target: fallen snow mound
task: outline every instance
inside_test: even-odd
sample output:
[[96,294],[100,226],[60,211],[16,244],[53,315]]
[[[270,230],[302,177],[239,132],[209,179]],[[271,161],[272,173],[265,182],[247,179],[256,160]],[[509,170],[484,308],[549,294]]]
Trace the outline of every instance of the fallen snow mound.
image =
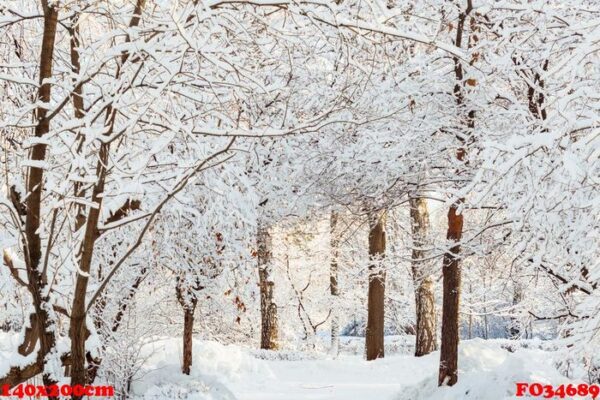
[[[474,339],[462,342],[460,346],[459,357],[459,379],[457,384],[451,387],[437,387],[437,371],[425,379],[409,387],[398,396],[396,400],[515,400],[516,382],[551,384],[555,386],[571,383],[576,384],[583,383],[570,380],[559,373],[554,366],[554,353],[542,350],[529,348],[518,348],[513,352],[509,352],[501,345],[507,341]],[[439,353],[437,352],[429,356],[438,361]]]
[[160,399],[211,400],[235,400],[236,396],[226,387],[249,375],[269,378],[273,375],[266,367],[240,347],[232,345],[226,346],[210,341],[193,341],[193,364],[189,376],[181,374],[181,338],[159,338],[151,341],[142,347],[141,356],[145,359],[144,367],[138,374],[132,385],[132,398],[141,400]]

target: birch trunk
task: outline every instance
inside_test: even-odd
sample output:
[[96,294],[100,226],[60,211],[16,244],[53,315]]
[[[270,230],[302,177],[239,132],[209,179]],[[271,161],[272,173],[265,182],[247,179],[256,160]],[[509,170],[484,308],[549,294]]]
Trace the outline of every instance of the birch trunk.
[[339,353],[339,330],[338,299],[339,295],[338,278],[338,263],[339,241],[339,234],[337,230],[338,214],[332,210],[330,218],[330,245],[331,249],[330,276],[330,293],[332,298],[331,319],[331,347],[330,352],[333,356],[337,356]]
[[261,305],[261,349],[273,350],[278,348],[277,306],[274,302],[273,293],[274,283],[270,278],[272,263],[272,239],[267,227],[259,223],[257,238],[257,250],[260,293]]
[[413,243],[412,258],[412,271],[415,290],[416,320],[416,333],[415,356],[422,356],[436,350],[437,345],[436,340],[436,318],[432,276],[426,271],[427,263],[423,260],[427,254],[423,248],[427,245],[427,239],[429,228],[429,215],[427,207],[427,202],[425,198],[414,197],[409,200],[412,230]]

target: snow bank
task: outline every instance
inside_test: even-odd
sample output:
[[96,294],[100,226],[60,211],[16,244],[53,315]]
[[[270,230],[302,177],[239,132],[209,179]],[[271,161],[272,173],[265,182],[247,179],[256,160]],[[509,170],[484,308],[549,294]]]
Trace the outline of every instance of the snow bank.
[[132,384],[133,398],[146,400],[153,399],[219,400],[235,400],[236,398],[227,387],[249,375],[266,379],[273,377],[271,371],[241,348],[233,345],[225,346],[215,342],[205,341],[193,341],[193,363],[189,377],[181,373],[182,344],[180,338],[153,339],[142,347],[141,356],[145,361],[143,367],[136,376]]
[[439,351],[427,356],[435,368],[433,373],[425,379],[409,387],[397,396],[397,400],[496,400],[515,399],[516,382],[551,384],[555,387],[561,384],[578,383],[570,380],[559,373],[554,366],[553,353],[538,349],[517,348],[513,353],[503,348],[504,341],[475,339],[461,342],[459,356],[459,379],[457,384],[452,387],[446,387],[438,388],[437,383],[437,364],[439,360]]
[[[401,351],[383,359],[366,362],[361,355],[341,354],[336,360],[326,356],[314,360],[314,354],[293,352],[270,353],[207,341],[194,341],[194,362],[189,377],[180,373],[181,357],[181,338],[159,338],[143,345],[141,355],[145,361],[132,384],[132,398],[139,400],[162,399],[207,400],[295,400],[318,399],[329,400],[368,399],[395,400],[495,400],[515,399],[516,382],[551,384],[555,386],[571,383],[578,384],[562,376],[554,367],[554,359],[558,354],[541,348],[542,342],[517,343],[505,340],[470,340],[461,342],[459,358],[459,381],[456,386],[437,388],[439,351],[418,359]],[[399,350],[405,350],[406,341],[393,339]],[[344,339],[347,345],[359,347],[359,340]]]

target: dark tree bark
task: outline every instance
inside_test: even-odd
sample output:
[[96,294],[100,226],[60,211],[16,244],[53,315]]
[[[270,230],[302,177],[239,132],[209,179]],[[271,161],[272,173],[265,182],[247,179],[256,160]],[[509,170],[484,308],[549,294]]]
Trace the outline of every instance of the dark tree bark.
[[100,160],[97,165],[97,174],[98,180],[92,192],[92,201],[99,206],[90,208],[86,221],[84,239],[78,255],[80,259],[79,268],[83,273],[78,273],[76,281],[70,323],[71,355],[72,360],[71,369],[71,385],[85,385],[88,381],[86,377],[86,354],[85,343],[89,334],[86,324],[86,298],[89,275],[92,263],[95,244],[99,236],[97,228],[99,219],[106,176],[109,150],[108,145],[102,144],[100,151]]
[[454,385],[457,381],[459,332],[459,304],[461,284],[461,275],[459,254],[460,250],[459,242],[462,236],[463,218],[463,214],[458,214],[457,210],[462,202],[462,200],[452,205],[448,213],[448,226],[447,239],[456,243],[444,254],[443,261],[443,302],[442,325],[442,342],[440,356],[440,364],[438,385],[446,384],[450,386]]
[[330,218],[330,245],[331,249],[330,276],[330,293],[332,297],[331,320],[331,354],[337,356],[339,352],[339,318],[337,306],[339,294],[338,279],[338,263],[339,241],[339,233],[337,228],[338,220],[338,214],[332,210]]
[[190,374],[193,358],[193,349],[192,351],[193,341],[194,315],[198,301],[197,292],[203,289],[198,279],[192,280],[192,284],[190,287],[190,281],[185,279],[184,277],[178,277],[176,289],[177,291],[177,298],[184,311],[183,351],[182,373],[188,375]]
[[[85,345],[89,332],[85,323],[87,311],[86,306],[86,298],[89,276],[92,264],[96,241],[101,236],[97,228],[103,201],[104,188],[108,172],[108,165],[110,149],[110,142],[101,143],[96,171],[97,181],[92,190],[91,201],[98,206],[91,207],[85,220],[85,229],[83,242],[79,251],[79,270],[84,272],[77,275],[73,300],[69,333],[71,341],[71,386],[82,385],[89,383],[92,376],[88,376],[86,365],[87,357]],[[105,112],[106,136],[112,134],[116,120],[116,110],[110,105]],[[140,16],[146,0],[137,0],[133,15],[129,24],[130,28],[136,27],[140,21]],[[124,52],[121,57],[121,63],[117,68],[116,77],[121,75],[121,67],[127,60],[130,53]],[[78,400],[84,397],[73,396],[73,399]],[[127,37],[127,41],[131,40]]]
[[[458,381],[458,355],[459,333],[459,305],[461,285],[460,245],[463,229],[463,216],[461,208],[464,203],[464,198],[459,198],[450,206],[447,216],[448,223],[447,240],[453,245],[445,253],[443,259],[443,300],[442,323],[442,340],[441,345],[438,384],[452,386]],[[473,85],[477,82],[466,83],[464,75],[462,61],[454,56],[454,69],[456,82],[454,88],[454,95],[459,115],[465,114],[465,134],[457,137],[462,145],[456,150],[456,158],[460,165],[466,162],[467,147],[474,125],[475,111],[464,112],[465,103],[464,92],[465,84]],[[460,12],[457,25],[457,30],[455,43],[456,47],[462,48],[466,20],[473,8],[471,0],[467,0],[465,9]],[[472,18],[471,23],[472,30],[477,29]]]
[[[72,71],[75,75],[79,75],[81,67],[80,64],[80,56],[78,50],[80,46],[79,21],[79,14],[75,14],[71,19],[71,24],[68,30],[70,38],[70,56]],[[71,99],[74,111],[74,118],[81,119],[85,117],[83,94],[83,84],[80,83],[74,87],[73,93],[71,95]],[[85,223],[85,207],[81,204],[77,204],[77,214],[75,218],[75,231],[79,230]],[[74,185],[74,197],[84,197],[85,193],[82,189],[83,183],[78,181]],[[81,153],[85,138],[84,134],[78,133],[77,140],[77,153]]]
[[257,235],[257,251],[261,308],[261,349],[274,350],[278,348],[277,306],[274,302],[273,293],[274,283],[270,278],[272,263],[272,239],[267,227],[259,223]]
[[369,268],[368,312],[366,332],[366,360],[372,360],[384,357],[384,312],[385,290],[385,272],[382,261],[385,254],[386,241],[385,224],[385,212],[370,215],[369,249],[369,253],[371,261]]
[[429,216],[426,199],[418,197],[414,197],[409,199],[413,241],[412,260],[412,271],[415,290],[416,320],[416,333],[415,356],[419,357],[428,354],[437,349],[436,334],[436,318],[432,276],[424,270],[427,266],[423,260],[426,254],[424,248],[427,244],[427,239],[429,228]]
[[[36,313],[30,315],[30,329],[26,330],[24,341],[19,347],[19,353],[30,353],[39,341],[39,346],[35,360],[30,364],[25,366],[13,367],[0,379],[0,384],[12,387],[41,373],[44,385],[48,386],[56,383],[49,373],[45,373],[45,357],[55,348],[56,340],[53,326],[54,322],[48,311],[51,307],[46,289],[47,282],[45,262],[42,258],[42,245],[39,230],[41,223],[42,195],[44,179],[44,172],[42,168],[35,166],[30,166],[27,171],[27,193],[24,210],[26,214],[23,247],[27,276],[26,286],[32,297],[32,303]],[[58,10],[54,5],[42,0],[43,16],[43,31],[39,67],[39,87],[37,96],[39,104],[35,111],[35,125],[34,136],[40,138],[46,135],[50,128],[50,119],[47,107],[51,97],[51,84],[46,80],[52,77],[52,70],[58,19]],[[42,161],[46,159],[46,144],[37,142],[30,151],[30,159],[34,161]],[[22,210],[22,204],[18,204],[17,210]]]
[[184,322],[183,345],[183,357],[182,372],[187,375],[189,375],[192,364],[192,360],[193,352],[192,353],[194,317],[195,306],[194,304],[193,308],[189,307],[184,307]]
[[[47,312],[49,299],[45,287],[47,283],[44,264],[42,265],[41,239],[38,232],[41,221],[41,208],[44,173],[42,168],[31,166],[28,171],[27,182],[28,195],[26,202],[27,214],[25,224],[25,234],[26,240],[23,244],[26,263],[29,289],[36,314],[36,321],[32,321],[31,326],[37,328],[36,334],[40,344],[36,361],[43,368],[45,356],[55,347],[56,340],[52,326],[53,322]],[[53,6],[42,0],[44,19],[44,27],[40,58],[40,69],[38,97],[40,104],[35,112],[36,124],[34,135],[39,138],[44,136],[50,131],[50,121],[47,115],[47,104],[50,100],[51,94],[51,84],[45,81],[52,76],[52,69],[58,17],[58,10]],[[43,161],[46,157],[46,144],[38,143],[33,146],[30,155],[30,159],[36,161]],[[17,379],[28,375],[24,372],[36,370],[34,368],[25,367],[21,372],[18,368],[10,371],[8,377],[13,376]],[[47,374],[43,374],[43,381],[45,385],[51,385],[56,382]],[[16,384],[21,382],[15,381],[8,384]]]

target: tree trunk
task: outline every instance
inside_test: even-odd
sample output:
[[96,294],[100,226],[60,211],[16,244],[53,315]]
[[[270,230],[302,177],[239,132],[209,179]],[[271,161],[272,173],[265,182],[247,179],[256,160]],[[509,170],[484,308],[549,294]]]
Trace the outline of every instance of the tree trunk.
[[[27,263],[28,280],[37,317],[38,336],[40,340],[38,359],[43,363],[43,359],[55,346],[55,337],[51,319],[48,314],[48,297],[45,293],[45,287],[47,283],[45,266],[42,266],[41,239],[38,232],[40,225],[40,219],[43,183],[43,168],[29,167],[27,183],[28,194],[27,199],[27,214],[25,228],[26,242],[24,246]],[[58,11],[55,7],[43,2],[44,16],[44,28],[40,58],[40,70],[38,100],[41,104],[36,111],[37,124],[35,130],[35,136],[39,138],[47,134],[50,128],[50,121],[47,117],[47,108],[51,95],[51,84],[45,81],[52,76],[52,68],[58,16]],[[40,161],[45,160],[46,152],[46,144],[38,143],[33,146],[30,155],[31,160]],[[51,385],[56,383],[48,374],[44,373],[43,378],[44,385]]]
[[412,230],[413,247],[412,252],[412,269],[415,292],[416,318],[416,333],[415,356],[422,356],[436,350],[437,345],[436,340],[436,318],[432,276],[425,269],[428,265],[424,260],[426,253],[423,248],[427,245],[427,237],[429,229],[429,217],[426,199],[416,197],[409,199]]
[[[97,165],[97,181],[92,192],[92,201],[98,207],[90,207],[86,222],[83,242],[78,253],[79,259],[79,272],[77,276],[72,306],[69,335],[71,340],[71,386],[89,384],[86,372],[86,350],[85,345],[89,332],[86,323],[86,299],[89,276],[92,264],[95,244],[99,236],[97,228],[99,220],[108,165],[109,144],[102,144],[100,148],[99,161]],[[72,396],[74,399],[83,397]]]
[[[520,281],[520,268],[516,266],[514,272],[516,276],[513,280],[513,300],[512,302],[514,309],[518,308],[523,299],[524,290],[522,285]],[[509,337],[515,340],[520,339],[523,333],[522,325],[519,319],[513,316],[511,317],[511,321],[509,329]]]
[[[24,341],[19,347],[19,352],[29,352],[39,339],[39,346],[35,360],[29,365],[11,367],[0,379],[2,385],[14,386],[41,373],[44,385],[49,386],[56,383],[55,379],[46,370],[46,355],[55,348],[56,342],[54,323],[48,311],[52,307],[49,303],[49,296],[45,287],[47,283],[45,262],[42,258],[41,238],[39,234],[41,223],[42,195],[44,179],[44,170],[37,166],[29,166],[27,172],[27,194],[25,202],[26,206],[25,236],[22,244],[28,281],[27,287],[32,297],[32,304],[36,313],[30,314],[30,322],[31,330],[27,332]],[[47,80],[52,77],[52,70],[58,18],[58,9],[46,1],[42,0],[44,23],[40,57],[39,62],[39,87],[37,97],[38,105],[35,111],[35,124],[34,137],[40,138],[46,135],[50,128],[50,119],[47,114],[51,95],[51,85]],[[47,145],[40,141],[33,145],[30,152],[30,161],[45,161]]]
[[261,349],[274,350],[278,348],[277,305],[274,303],[273,292],[274,282],[270,280],[272,264],[272,239],[267,227],[259,223],[257,238],[257,252],[261,306]]
[[[468,330],[468,338],[471,339],[473,338],[473,329],[472,331],[473,325],[473,315],[472,310],[470,313],[469,311]],[[472,290],[472,285],[470,282],[469,285],[469,296],[472,300],[473,288]]]
[[445,384],[451,386],[457,382],[459,331],[459,305],[461,282],[461,275],[459,255],[460,251],[460,246],[459,242],[462,236],[463,216],[457,212],[458,207],[462,204],[462,199],[451,205],[448,215],[448,226],[447,239],[455,243],[444,255],[443,260],[443,302],[442,325],[442,339],[440,357],[439,377],[438,382],[439,386]]
[[[463,218],[461,207],[464,203],[464,198],[458,198],[450,207],[447,217],[448,221],[447,240],[454,245],[445,253],[443,259],[443,299],[442,322],[442,339],[441,346],[438,385],[454,385],[458,379],[459,312],[459,305],[461,285],[460,242],[462,238]],[[464,135],[456,136],[461,145],[456,152],[456,158],[460,166],[457,175],[459,175],[462,164],[466,162],[467,146],[474,127],[475,110],[471,110],[467,112],[463,109],[465,105],[464,92],[465,79],[462,62],[459,58],[454,57],[454,69],[456,81],[453,92],[460,117],[464,114]],[[464,29],[466,20],[473,8],[472,0],[466,0],[466,8],[460,12],[458,19],[455,44],[458,49],[462,47]],[[471,32],[478,30],[473,20],[471,20]],[[469,38],[468,47],[478,40]]]
[[369,254],[371,262],[369,266],[368,314],[366,333],[366,360],[372,360],[384,357],[384,311],[385,289],[385,272],[382,261],[385,254],[386,241],[385,226],[385,212],[370,216],[369,249]]
[[188,307],[184,308],[184,322],[183,345],[183,361],[182,370],[183,374],[190,375],[190,372],[192,364],[192,355],[193,331],[194,319],[195,303],[192,307]]
[[[489,333],[488,316],[487,308],[485,305],[483,308],[483,318],[484,324],[483,336],[486,341],[489,337]],[[487,289],[488,289],[485,278],[485,275],[482,276],[483,290],[483,304],[487,304]]]
[[[194,316],[198,301],[197,292],[203,289],[198,279],[186,279],[180,275],[177,279],[176,292],[178,301],[182,307],[184,312],[183,350],[182,371],[183,374],[190,375],[193,357],[193,338]],[[193,286],[190,286],[190,282],[194,282]]]
[[[90,207],[87,217],[83,241],[78,253],[79,259],[79,270],[83,273],[78,273],[75,286],[75,291],[73,300],[69,333],[71,341],[71,386],[80,385],[84,386],[90,382],[91,375],[87,373],[86,364],[87,357],[86,350],[86,340],[89,335],[89,331],[86,325],[86,297],[90,271],[92,264],[95,244],[100,235],[97,228],[102,207],[105,183],[107,179],[110,148],[110,142],[100,144],[96,173],[97,181],[92,189],[91,201],[97,207]],[[113,132],[117,114],[112,105],[107,108],[105,120],[106,129],[105,136],[110,136]],[[137,0],[134,13],[128,26],[132,28],[139,24],[141,13],[145,0]],[[121,58],[121,66],[126,62],[129,53],[124,51]],[[116,77],[120,77],[120,66],[117,66]],[[84,396],[73,396],[74,400],[81,400]],[[96,369],[92,364],[90,370]],[[130,41],[128,36],[125,41]]]
[[[80,44],[79,14],[74,14],[71,18],[71,24],[68,30],[70,38],[70,56],[72,71],[77,78],[81,70],[80,62],[80,56],[78,50]],[[75,119],[83,119],[85,115],[84,109],[83,90],[83,85],[81,84],[75,86],[71,95]],[[82,204],[76,204],[77,214],[75,218],[75,231],[77,231],[85,224],[85,206]],[[84,197],[83,183],[77,180],[74,184],[74,197]],[[81,152],[86,137],[80,131],[77,136],[77,154]]]
[[339,353],[339,330],[338,299],[339,295],[338,278],[338,263],[339,241],[339,232],[337,231],[338,215],[335,211],[332,210],[330,220],[330,243],[331,251],[330,274],[330,293],[332,297],[331,318],[331,347],[330,352],[333,356],[337,356]]

